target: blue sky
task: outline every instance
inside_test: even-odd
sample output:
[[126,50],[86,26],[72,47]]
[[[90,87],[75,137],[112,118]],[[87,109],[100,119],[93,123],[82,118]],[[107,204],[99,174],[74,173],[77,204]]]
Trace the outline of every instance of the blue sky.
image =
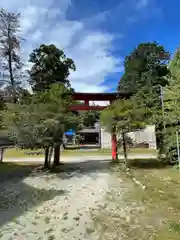
[[21,35],[27,40],[23,43],[22,50],[22,59],[27,63],[27,67],[29,66],[27,60],[29,54],[33,48],[37,47],[42,43],[49,44],[53,43],[64,50],[67,56],[72,58],[76,64],[77,70],[69,76],[73,87],[78,91],[85,92],[107,92],[116,90],[118,81],[123,71],[123,58],[134,49],[138,43],[148,41],[156,41],[164,45],[165,49],[173,53],[180,43],[180,32],[179,15],[180,1],[176,0],[105,0],[51,0],[47,1],[41,0],[1,0],[1,6],[8,10],[21,13],[21,24],[22,28]]

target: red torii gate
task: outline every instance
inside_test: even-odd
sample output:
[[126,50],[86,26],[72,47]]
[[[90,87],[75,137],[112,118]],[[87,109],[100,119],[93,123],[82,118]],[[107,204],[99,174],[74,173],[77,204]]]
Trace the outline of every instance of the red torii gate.
[[[116,93],[118,92],[110,93],[86,93],[74,92],[72,96],[74,100],[80,101],[84,101],[84,104],[80,104],[74,105],[71,107],[71,110],[76,111],[84,111],[93,110],[100,111],[107,107],[108,106],[99,106],[89,105],[89,102],[92,101],[109,101],[109,103],[111,103],[117,99],[122,98],[128,98],[130,94],[124,93]],[[114,134],[112,134],[111,142],[112,146],[112,160],[116,160],[117,158],[117,140],[115,132]]]

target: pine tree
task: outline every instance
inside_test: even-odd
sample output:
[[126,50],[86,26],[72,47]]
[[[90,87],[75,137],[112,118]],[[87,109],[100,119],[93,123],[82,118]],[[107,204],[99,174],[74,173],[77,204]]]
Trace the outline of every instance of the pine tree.
[[15,144],[22,148],[28,149],[31,148],[33,149],[42,148],[45,150],[45,165],[47,168],[48,164],[49,150],[54,148],[54,157],[53,166],[58,165],[60,160],[60,154],[59,150],[63,140],[63,136],[64,132],[71,128],[76,128],[77,122],[77,117],[68,110],[71,104],[71,92],[64,87],[63,85],[55,84],[50,89],[43,92],[32,96],[32,101],[28,104],[24,103],[20,104],[8,104],[7,109],[4,113],[3,120],[4,118],[4,124],[11,138]]

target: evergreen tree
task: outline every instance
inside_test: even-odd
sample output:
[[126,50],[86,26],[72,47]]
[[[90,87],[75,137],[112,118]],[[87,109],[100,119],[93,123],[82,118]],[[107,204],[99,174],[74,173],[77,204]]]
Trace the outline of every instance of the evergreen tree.
[[63,51],[59,49],[54,45],[48,45],[42,44],[39,48],[35,49],[30,55],[29,61],[33,64],[31,69],[29,71],[30,81],[29,81],[31,86],[32,86],[33,91],[37,92],[39,91],[43,91],[50,88],[51,84],[58,83],[64,84],[65,86],[69,88],[70,87],[70,83],[68,79],[70,72],[71,71],[75,71],[75,65],[72,59],[66,57],[66,56]]
[[52,149],[54,150],[54,157],[53,166],[58,165],[60,160],[60,145],[62,144],[64,132],[71,128],[75,128],[77,124],[77,117],[68,110],[72,102],[71,97],[70,90],[67,90],[63,85],[55,84],[50,89],[38,94],[32,96],[31,102],[28,104],[24,103],[20,104],[8,104],[7,109],[4,113],[3,120],[9,135],[14,142],[19,147],[28,149],[30,148],[34,149],[41,148],[45,148],[45,164],[46,168],[49,165],[48,160],[49,150]]
[[157,145],[160,154],[164,152],[163,145],[164,147],[163,136],[164,130],[163,126],[162,113],[162,108],[160,96],[161,92],[161,87],[167,86],[169,83],[169,73],[168,66],[169,58],[170,54],[165,51],[164,47],[160,45],[155,42],[151,43],[140,43],[135,50],[125,58],[124,68],[125,68],[124,74],[120,80],[118,88],[120,92],[123,90],[133,94],[140,109],[144,110],[144,119],[141,120],[155,124],[156,128],[156,135]]

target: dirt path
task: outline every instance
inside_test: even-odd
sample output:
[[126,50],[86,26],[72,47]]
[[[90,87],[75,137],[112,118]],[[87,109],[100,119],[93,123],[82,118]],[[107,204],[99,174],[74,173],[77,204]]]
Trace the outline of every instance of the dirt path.
[[[15,239],[32,240],[38,239],[49,240],[67,240],[104,239],[125,239],[125,234],[120,229],[120,224],[118,231],[109,231],[102,239],[102,234],[104,234],[104,230],[112,225],[103,222],[103,218],[107,218],[106,213],[108,208],[112,216],[109,223],[117,217],[116,221],[125,221],[128,225],[130,220],[129,214],[133,209],[137,209],[137,203],[128,205],[124,201],[123,196],[134,186],[132,182],[119,178],[115,172],[111,172],[108,161],[94,161],[83,163],[75,167],[71,166],[63,172],[51,173],[43,173],[35,172],[31,174],[23,179],[17,178],[10,179],[0,184],[0,239],[5,240]],[[105,208],[104,215],[95,214]],[[118,204],[112,199],[118,197]]]
[[[95,160],[110,160],[112,159],[111,155],[96,155],[86,154],[88,155],[74,156],[62,156],[61,158],[61,162],[67,163],[74,163],[91,161]],[[25,161],[30,162],[28,161],[34,162],[38,162],[43,163],[44,161],[44,157],[33,157],[33,156],[31,157],[24,158],[20,157],[4,158],[3,162],[23,162]],[[153,153],[137,154],[139,153],[133,154],[129,153],[128,156],[129,159],[156,159],[157,157],[157,155]],[[124,156],[119,154],[118,159],[123,160],[124,158]]]

